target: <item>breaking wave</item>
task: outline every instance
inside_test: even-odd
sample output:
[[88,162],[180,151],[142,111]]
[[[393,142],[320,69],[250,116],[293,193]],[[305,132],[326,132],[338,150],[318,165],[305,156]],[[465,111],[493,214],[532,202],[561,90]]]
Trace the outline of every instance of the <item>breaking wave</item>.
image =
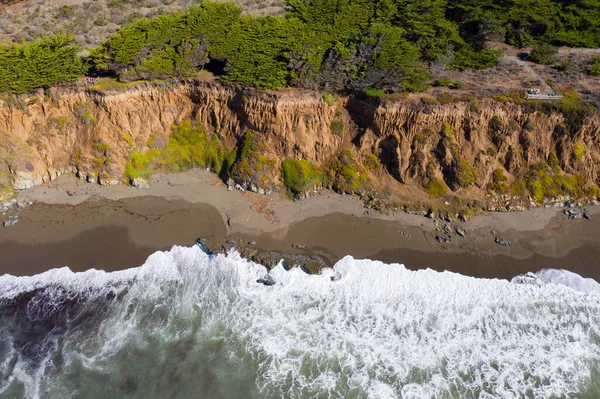
[[174,247],[171,251],[153,253],[142,267],[113,273],[92,270],[77,274],[64,267],[31,277],[0,276],[0,398],[87,398],[110,397],[143,398],[273,398],[437,398],[600,397],[600,284],[566,271],[548,270],[517,277],[512,281],[476,279],[449,272],[439,273],[431,270],[409,271],[402,266],[346,257],[320,275],[307,275],[299,269],[286,270],[281,264],[269,273],[276,282],[272,287],[256,283],[267,273],[264,267],[244,260],[236,253],[209,257],[198,248]]

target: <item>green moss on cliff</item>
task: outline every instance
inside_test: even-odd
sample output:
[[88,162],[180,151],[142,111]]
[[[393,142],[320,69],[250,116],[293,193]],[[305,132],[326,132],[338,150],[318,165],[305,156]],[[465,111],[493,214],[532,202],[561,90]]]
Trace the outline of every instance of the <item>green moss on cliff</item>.
[[284,160],[281,166],[281,175],[284,186],[294,195],[310,190],[323,183],[324,174],[322,170],[309,162],[305,160],[294,160],[289,158]]

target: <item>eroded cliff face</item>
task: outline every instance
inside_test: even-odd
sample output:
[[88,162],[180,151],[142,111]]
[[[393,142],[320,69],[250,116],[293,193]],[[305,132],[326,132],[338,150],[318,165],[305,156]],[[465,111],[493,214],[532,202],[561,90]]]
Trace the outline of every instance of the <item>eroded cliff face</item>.
[[0,104],[0,147],[3,170],[0,177],[18,190],[49,181],[64,173],[74,173],[92,183],[109,184],[127,183],[124,172],[127,157],[134,150],[145,152],[156,139],[167,140],[173,125],[189,119],[201,122],[209,133],[219,135],[227,148],[234,148],[247,131],[252,131],[264,144],[265,156],[276,161],[276,169],[285,158],[304,159],[326,169],[344,149],[352,151],[359,162],[364,163],[372,153],[380,160],[381,166],[367,171],[371,186],[378,191],[385,187],[399,198],[418,200],[430,198],[423,188],[434,179],[442,179],[458,197],[505,201],[511,198],[489,193],[495,170],[501,170],[506,178],[505,185],[531,177],[529,171],[541,162],[558,159],[558,165],[553,165],[556,174],[582,175],[581,188],[586,190],[598,183],[600,164],[600,113],[593,110],[575,118],[557,111],[544,111],[525,104],[502,103],[492,100],[459,101],[448,104],[425,104],[414,99],[376,104],[372,101],[340,97],[330,106],[319,92],[293,90],[269,93],[209,82],[187,81],[171,86],[145,85],[118,92],[63,91],[9,99]]

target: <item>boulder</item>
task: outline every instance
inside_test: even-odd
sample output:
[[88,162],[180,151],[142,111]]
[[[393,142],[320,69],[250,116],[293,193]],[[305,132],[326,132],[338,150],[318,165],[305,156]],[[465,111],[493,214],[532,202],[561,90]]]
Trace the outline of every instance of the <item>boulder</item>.
[[131,179],[130,184],[132,184],[130,185],[139,189],[147,189],[149,188],[149,184],[147,180],[138,177],[138,178]]

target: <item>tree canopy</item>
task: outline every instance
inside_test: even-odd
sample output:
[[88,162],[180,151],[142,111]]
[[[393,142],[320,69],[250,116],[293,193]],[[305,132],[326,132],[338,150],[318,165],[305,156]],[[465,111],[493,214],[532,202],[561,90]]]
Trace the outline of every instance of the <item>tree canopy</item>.
[[[386,92],[420,91],[427,87],[428,77],[427,68],[434,63],[445,68],[477,70],[495,65],[500,53],[485,46],[486,41],[497,40],[521,46],[536,45],[541,49],[554,45],[600,47],[600,0],[400,0],[286,0],[285,16],[258,16],[242,15],[242,9],[232,3],[203,2],[184,11],[164,14],[151,19],[142,18],[121,29],[93,51],[89,61],[94,68],[114,73],[123,81],[191,76],[204,67],[212,71],[222,80],[243,85],[275,89],[294,86],[332,91],[352,91],[376,88]],[[17,92],[73,79],[81,72],[84,63],[76,56],[77,48],[68,36],[59,35],[23,44],[0,47],[0,89]]]
[[0,91],[7,91],[20,93],[32,88],[47,87],[63,82],[70,81],[80,76],[84,69],[81,58],[77,56],[79,49],[74,43],[73,39],[67,35],[60,34],[26,43],[0,46]]

